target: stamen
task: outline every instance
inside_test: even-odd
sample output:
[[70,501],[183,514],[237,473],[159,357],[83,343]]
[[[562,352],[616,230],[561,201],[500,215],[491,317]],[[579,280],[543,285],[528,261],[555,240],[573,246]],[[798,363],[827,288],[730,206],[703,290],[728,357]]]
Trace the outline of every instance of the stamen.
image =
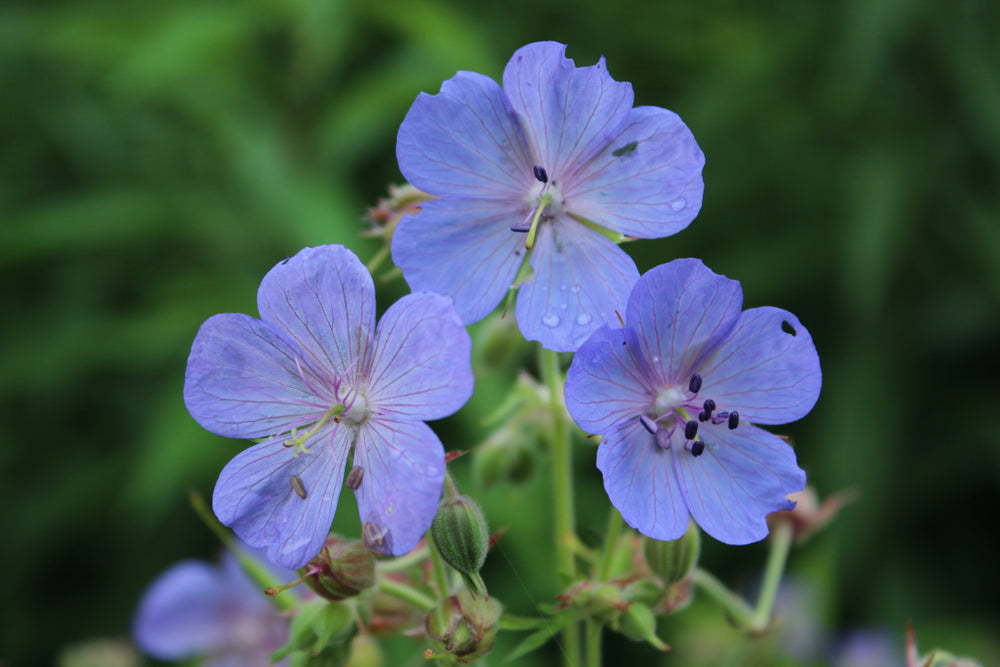
[[704,402],[703,409],[710,414],[716,409],[716,405],[715,401],[711,399],[708,399]]
[[688,440],[692,440],[696,437],[698,430],[699,422],[692,420],[686,422],[684,432],[685,438]]
[[533,168],[533,174],[535,178],[543,184],[548,182],[548,178],[546,170],[542,167],[536,164]]
[[656,423],[645,415],[640,415],[639,420],[642,426],[651,434],[656,434],[658,430],[658,427]]
[[292,428],[290,432],[291,438],[281,443],[286,447],[296,446],[295,457],[301,452],[310,453],[310,450],[305,447],[305,443],[332,417],[335,423],[339,423],[341,419],[339,415],[346,409],[345,405],[338,403],[329,409],[305,434],[299,435],[296,428]]
[[301,498],[304,499],[308,496],[303,482],[301,478],[297,476],[293,475],[291,478],[291,485],[296,494]]
[[692,393],[697,394],[700,390],[702,386],[702,377],[697,373],[692,375],[689,384],[689,391]]
[[694,442],[691,449],[691,453],[694,457],[698,457],[704,452],[705,446],[703,441],[698,440]]
[[739,423],[739,413],[736,411],[731,411],[728,417],[728,427],[730,430],[734,430],[738,427]]
[[346,485],[353,490],[357,490],[360,486],[363,479],[364,471],[363,467],[355,465],[348,474],[346,481]]

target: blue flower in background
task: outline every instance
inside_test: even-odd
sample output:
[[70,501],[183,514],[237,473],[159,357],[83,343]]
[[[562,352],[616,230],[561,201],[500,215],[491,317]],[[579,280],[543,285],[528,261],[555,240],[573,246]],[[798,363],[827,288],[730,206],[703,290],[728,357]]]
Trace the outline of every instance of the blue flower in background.
[[274,267],[264,278],[257,293],[261,320],[242,314],[219,314],[206,321],[198,332],[188,362],[183,396],[190,413],[205,429],[227,437],[265,439],[236,456],[221,472],[213,497],[215,515],[252,547],[266,549],[269,561],[292,570],[302,566],[322,549],[334,516],[349,456],[354,460],[346,482],[356,493],[365,544],[374,551],[395,556],[410,551],[429,527],[437,510],[445,472],[444,451],[439,439],[423,421],[445,417],[459,409],[471,395],[470,339],[446,297],[423,293],[407,295],[389,308],[375,327],[375,290],[370,274],[351,251],[332,245],[305,249]]
[[821,377],[818,356],[809,333],[792,314],[770,306],[743,311],[740,283],[713,273],[698,260],[685,259],[657,267],[641,277],[629,297],[624,325],[604,326],[579,348],[568,372],[565,388],[567,409],[579,426],[588,432],[604,434],[596,457],[609,498],[628,524],[654,539],[671,540],[683,535],[690,516],[709,534],[727,544],[746,544],[767,536],[766,514],[795,506],[785,496],[804,488],[805,477],[789,444],[756,424],[781,424],[801,418],[812,408],[820,393]]
[[632,85],[611,79],[602,58],[595,66],[578,68],[565,55],[565,45],[543,41],[519,48],[505,68],[502,87],[484,75],[461,71],[443,84],[438,95],[420,94],[405,117],[398,134],[397,155],[402,175],[413,185],[439,198],[424,203],[421,211],[400,221],[392,240],[392,256],[412,288],[451,296],[459,316],[466,324],[481,320],[501,302],[526,259],[534,274],[521,286],[515,313],[523,335],[555,351],[573,351],[597,328],[613,319],[639,275],[633,260],[608,237],[608,231],[640,238],[658,238],[678,232],[692,221],[702,205],[704,156],[688,128],[675,113],[656,107],[633,107]]
[[281,617],[273,602],[248,578],[232,555],[225,553],[221,566],[193,560],[179,562],[159,576],[144,594],[134,620],[133,635],[136,644],[144,653],[161,660],[175,661],[198,656],[205,659],[205,667],[244,666],[249,667],[273,665],[269,655],[285,643],[288,633],[288,619]]

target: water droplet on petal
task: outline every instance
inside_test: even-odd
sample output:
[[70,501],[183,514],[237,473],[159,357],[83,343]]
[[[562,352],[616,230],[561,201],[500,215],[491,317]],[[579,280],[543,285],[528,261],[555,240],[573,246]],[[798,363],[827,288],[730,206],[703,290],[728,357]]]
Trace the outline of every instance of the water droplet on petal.
[[589,324],[592,320],[591,316],[585,313],[583,313],[577,317],[576,321],[579,326],[585,326]]
[[687,202],[683,197],[679,197],[670,203],[671,208],[675,211],[679,211],[686,207]]
[[543,316],[542,321],[543,324],[549,327],[555,327],[559,325],[560,320],[559,316],[553,313],[548,313]]
[[580,289],[579,285],[575,284],[570,288],[571,292],[575,294],[575,293],[579,293]]

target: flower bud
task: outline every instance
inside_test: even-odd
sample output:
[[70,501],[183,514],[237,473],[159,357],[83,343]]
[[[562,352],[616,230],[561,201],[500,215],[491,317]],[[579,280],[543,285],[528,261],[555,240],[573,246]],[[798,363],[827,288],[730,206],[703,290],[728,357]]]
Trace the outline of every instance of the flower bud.
[[375,584],[375,562],[372,555],[362,542],[348,540],[332,534],[327,540],[321,552],[306,565],[298,571],[308,586],[319,595],[329,600],[337,601],[357,595]]
[[358,631],[350,608],[345,605],[320,599],[314,599],[301,606],[290,624],[288,645],[274,653],[271,658],[277,661],[289,655],[294,663],[304,665],[327,665],[342,664],[349,652],[351,640]]
[[644,549],[645,557],[650,570],[662,580],[665,585],[669,587],[684,581],[691,573],[697,563],[700,552],[700,532],[693,520],[684,535],[677,540],[663,541],[646,538]]
[[479,574],[486,557],[489,543],[489,534],[487,522],[479,506],[466,496],[458,495],[444,499],[432,524],[430,534],[435,546],[443,559],[462,575],[473,595],[485,594],[485,587]]
[[435,658],[447,664],[466,662],[484,657],[492,650],[502,607],[495,600],[481,597],[476,598],[466,591],[461,591],[457,594],[441,601],[427,614],[425,621],[425,630],[432,647],[424,656],[428,658]]

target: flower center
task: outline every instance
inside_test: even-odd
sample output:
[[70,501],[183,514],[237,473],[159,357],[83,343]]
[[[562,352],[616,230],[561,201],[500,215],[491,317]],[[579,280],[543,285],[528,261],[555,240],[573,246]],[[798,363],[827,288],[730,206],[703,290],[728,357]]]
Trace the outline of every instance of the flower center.
[[[699,434],[699,425],[708,422],[715,426],[725,422],[731,431],[739,427],[739,413],[735,411],[722,411],[716,412],[717,406],[713,399],[698,396],[704,379],[698,374],[694,374],[690,379],[687,388],[669,385],[659,389],[647,414],[639,415],[639,421],[646,430],[655,436],[658,444],[662,448],[671,448],[676,438],[695,457],[699,456],[705,451],[704,428]],[[691,418],[696,413],[697,419]]]
[[527,233],[525,248],[529,250],[533,248],[540,223],[554,218],[562,213],[565,201],[563,196],[554,181],[550,181],[546,169],[536,164],[533,168],[533,174],[536,180],[526,196],[525,201],[530,210],[524,219],[510,226],[511,231],[523,233]]

